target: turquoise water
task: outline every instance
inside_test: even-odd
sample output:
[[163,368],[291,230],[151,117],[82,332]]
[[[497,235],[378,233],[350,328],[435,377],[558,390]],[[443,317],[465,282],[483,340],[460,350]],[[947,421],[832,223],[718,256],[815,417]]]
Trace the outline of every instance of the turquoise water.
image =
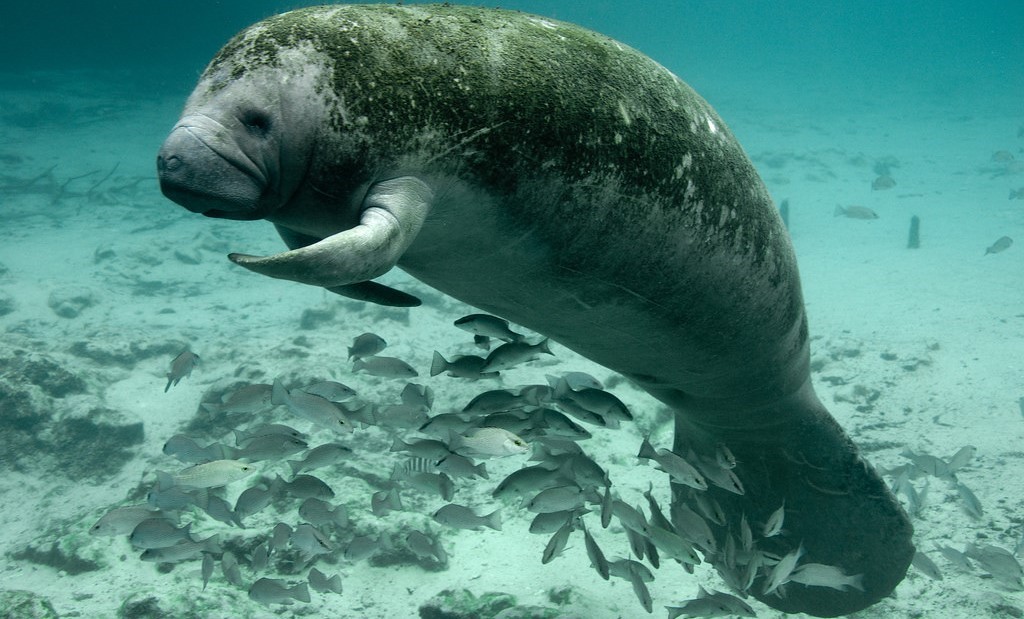
[[[245,273],[223,259],[227,252],[275,253],[282,246],[270,226],[199,219],[169,201],[158,192],[155,155],[207,61],[234,33],[254,22],[301,3],[187,1],[172,3],[63,2],[5,7],[0,18],[0,330],[0,532],[0,590],[30,591],[65,616],[268,616],[413,617],[422,603],[446,589],[499,592],[567,616],[647,617],[628,579],[603,580],[592,568],[579,531],[555,562],[540,564],[549,535],[528,535],[529,513],[489,498],[491,488],[526,459],[490,459],[490,482],[460,482],[456,500],[472,504],[480,515],[502,507],[503,531],[443,528],[429,517],[441,503],[410,492],[402,508],[381,516],[369,512],[370,496],[399,460],[389,453],[392,431],[361,430],[352,463],[325,475],[356,524],[335,534],[331,542],[346,550],[357,536],[402,538],[373,561],[334,556],[317,567],[343,577],[344,593],[314,593],[310,605],[263,605],[248,598],[253,550],[277,521],[297,522],[297,502],[279,502],[242,530],[193,511],[199,538],[219,532],[243,560],[244,587],[233,584],[218,569],[204,588],[199,559],[169,569],[141,561],[125,537],[88,536],[89,528],[113,505],[143,502],[159,471],[185,467],[162,451],[166,440],[182,432],[204,443],[235,440],[229,431],[243,421],[212,418],[202,406],[244,384],[339,379],[374,404],[397,404],[404,381],[351,373],[345,350],[362,331],[375,331],[438,392],[433,414],[460,407],[482,389],[547,383],[545,376],[576,369],[592,373],[629,406],[638,420],[617,430],[597,429],[587,447],[628,502],[646,504],[642,494],[650,481],[663,507],[670,501],[664,476],[633,458],[644,434],[666,448],[672,441],[665,408],[616,375],[561,348],[492,385],[426,377],[435,349],[447,356],[480,352],[451,321],[473,310],[395,272],[383,281],[424,298],[423,308],[385,310]],[[813,380],[828,408],[913,513],[916,545],[937,563],[945,580],[933,580],[917,562],[894,594],[861,616],[1016,617],[1024,601],[1012,578],[976,559],[962,571],[936,548],[991,544],[1019,557],[1024,489],[1022,385],[1024,190],[1024,6],[1019,2],[657,2],[506,2],[501,5],[587,26],[637,48],[680,76],[715,107],[753,161],[776,202],[789,204],[789,226],[800,265],[811,328]],[[698,586],[728,589],[707,565],[692,575],[670,563],[650,586],[656,615],[695,596]],[[947,459],[967,444],[976,455],[956,476],[898,477],[906,449]],[[410,555],[406,536],[411,529],[438,535],[449,559]],[[186,347],[202,358],[193,373],[163,393],[171,361]],[[622,529],[599,530],[591,515],[587,521],[607,555],[628,556]],[[283,559],[264,574],[298,584],[306,575]],[[921,218],[921,247],[906,248],[911,216]],[[834,216],[852,205],[872,210],[878,220]],[[0,616],[29,617],[13,610],[12,597],[0,597]],[[291,471],[277,463],[263,467],[267,481]],[[871,188],[878,177],[892,175],[895,187]],[[760,617],[782,615],[750,599]],[[235,484],[226,496],[231,504],[246,486]],[[973,505],[957,484],[967,486],[982,506]]]

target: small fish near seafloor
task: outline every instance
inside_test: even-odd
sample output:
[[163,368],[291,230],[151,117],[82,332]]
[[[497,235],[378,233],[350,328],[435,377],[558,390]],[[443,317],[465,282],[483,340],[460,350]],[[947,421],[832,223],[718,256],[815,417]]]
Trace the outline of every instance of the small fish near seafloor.
[[985,255],[999,253],[1009,248],[1013,243],[1013,239],[1007,236],[1003,236],[998,239],[990,246],[986,248]]
[[853,219],[872,220],[879,217],[875,211],[867,207],[856,205],[848,206],[836,206],[834,213],[835,218],[841,216]]
[[200,360],[199,356],[187,350],[181,353],[172,361],[170,369],[166,376],[168,380],[164,390],[165,394],[172,386],[176,386],[182,378],[188,377]]

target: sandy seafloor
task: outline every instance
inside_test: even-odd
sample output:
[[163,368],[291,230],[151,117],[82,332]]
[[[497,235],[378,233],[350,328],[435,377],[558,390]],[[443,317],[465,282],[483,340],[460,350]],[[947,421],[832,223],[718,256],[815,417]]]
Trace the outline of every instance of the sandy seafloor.
[[[484,511],[502,507],[503,531],[448,531],[428,519],[442,500],[406,492],[406,510],[378,519],[369,513],[369,484],[321,470],[365,531],[400,531],[400,527],[439,530],[450,559],[448,570],[432,572],[415,565],[373,566],[343,561],[320,568],[343,577],[342,595],[313,593],[311,604],[262,607],[216,573],[204,592],[196,560],[164,573],[138,560],[125,538],[88,537],[84,532],[108,509],[152,482],[154,471],[178,466],[160,447],[194,418],[203,393],[242,380],[333,378],[352,386],[368,401],[396,402],[404,381],[351,374],[344,354],[354,335],[371,330],[389,341],[387,352],[411,362],[437,394],[434,413],[461,406],[482,389],[544,382],[544,375],[573,369],[611,380],[613,374],[555,345],[556,356],[504,374],[499,383],[426,376],[434,349],[449,355],[474,352],[469,336],[450,323],[471,310],[395,272],[384,280],[423,296],[425,306],[411,310],[379,310],[295,284],[262,278],[229,264],[226,252],[267,253],[281,247],[269,224],[213,221],[190,215],[160,196],[153,169],[155,151],[186,95],[160,96],[137,91],[135,76],[75,72],[5,75],[0,120],[0,265],[0,294],[13,300],[13,311],[1,317],[0,358],[26,349],[85,381],[79,392],[51,399],[47,429],[78,417],[111,424],[143,423],[144,441],[128,446],[124,465],[98,475],[87,469],[112,447],[95,435],[41,444],[35,456],[4,454],[0,490],[0,589],[27,589],[47,597],[62,616],[114,617],[125,600],[153,597],[169,616],[413,618],[419,605],[445,588],[512,593],[521,604],[550,606],[549,589],[573,588],[564,612],[597,619],[646,616],[626,580],[602,581],[589,564],[578,532],[563,555],[545,566],[539,561],[547,538],[526,532],[531,514],[489,499],[490,488],[525,459],[490,461],[491,481],[460,482],[455,500]],[[977,456],[958,476],[983,502],[984,518],[974,519],[963,510],[954,485],[931,478],[925,507],[915,519],[916,544],[939,564],[945,579],[934,581],[912,567],[895,594],[857,617],[1020,617],[1024,594],[1001,586],[981,570],[960,572],[933,550],[937,541],[961,549],[972,540],[1013,549],[1021,538],[1024,508],[1024,419],[1017,400],[1024,395],[1024,200],[1008,200],[1008,191],[1024,187],[1024,122],[1019,95],[967,101],[868,83],[853,93],[801,91],[753,83],[748,89],[723,87],[711,99],[756,163],[776,200],[787,199],[810,320],[817,392],[876,467],[896,467],[903,448],[947,457],[966,444],[977,446]],[[664,476],[633,458],[645,431],[660,445],[670,444],[671,428],[658,421],[662,406],[622,381],[611,389],[630,405],[638,421],[616,430],[596,430],[584,449],[608,469],[616,491],[635,503],[651,481],[663,505],[669,503]],[[704,586],[725,587],[708,568],[691,575],[666,561],[651,586],[657,617]],[[351,466],[386,475],[396,460],[380,430],[357,430]],[[26,547],[47,550],[53,545],[102,566],[75,575],[23,558]],[[285,517],[268,508],[240,531],[198,516],[197,532],[263,536],[280,518],[296,522],[294,508]],[[176,351],[187,346],[203,359],[192,375],[164,394],[165,374]],[[82,288],[91,292],[93,304],[72,319],[58,316],[48,304],[52,294]],[[628,555],[622,535],[590,526],[608,556]],[[832,216],[836,205],[870,206],[880,217],[872,222]],[[874,163],[894,161],[892,190],[872,191]],[[910,216],[921,217],[921,248],[906,249]],[[985,248],[1005,234],[1019,242],[1000,254],[985,255]],[[752,600],[760,618],[782,615]],[[287,471],[282,465],[260,463],[261,474]],[[995,151],[1011,152],[1015,162],[993,162]],[[240,481],[227,490],[230,501],[247,485]]]

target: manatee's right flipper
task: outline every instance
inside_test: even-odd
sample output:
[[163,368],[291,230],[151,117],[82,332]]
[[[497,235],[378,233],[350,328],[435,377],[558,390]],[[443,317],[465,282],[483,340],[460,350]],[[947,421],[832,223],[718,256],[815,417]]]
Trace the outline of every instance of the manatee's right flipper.
[[277,231],[291,251],[267,257],[232,254],[228,257],[234,262],[249,269],[269,276],[322,286],[334,293],[353,299],[387,306],[410,307],[421,305],[420,298],[369,280],[391,269],[415,237],[430,207],[431,191],[423,182],[413,178],[405,177],[377,183],[371,187],[364,202],[360,224],[351,230],[343,231],[325,239],[319,239],[276,225]]
[[[720,552],[708,558],[729,583],[744,583],[752,553],[739,552],[733,557],[726,557],[726,537],[732,535],[737,548],[741,548],[740,534],[743,517],[754,532],[754,551],[781,557],[803,546],[805,552],[799,563],[818,563],[839,567],[848,577],[863,573],[862,590],[848,587],[845,591],[790,582],[766,594],[773,565],[761,565],[746,592],[773,608],[789,613],[801,612],[822,617],[845,615],[870,606],[891,593],[905,575],[915,551],[912,541],[912,525],[903,509],[875,471],[859,455],[857,449],[808,387],[774,411],[755,411],[749,418],[782,421],[744,429],[739,422],[710,424],[696,411],[677,414],[674,451],[684,456],[691,450],[713,460],[716,444],[725,444],[738,462],[733,471],[745,487],[742,496],[713,486],[705,494],[719,504],[725,517],[725,525],[712,525]],[[785,505],[783,533],[764,538],[762,527],[773,512]],[[695,510],[693,489],[673,483],[673,505],[684,504]]]

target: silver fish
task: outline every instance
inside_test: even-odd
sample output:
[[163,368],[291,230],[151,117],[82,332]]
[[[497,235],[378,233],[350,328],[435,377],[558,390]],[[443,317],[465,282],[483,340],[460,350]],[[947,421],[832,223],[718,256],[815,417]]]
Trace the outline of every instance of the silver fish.
[[244,459],[250,462],[282,459],[300,452],[308,448],[308,444],[304,441],[285,435],[266,435],[254,439],[248,442],[244,448],[233,450],[233,459]]
[[609,571],[610,575],[627,580],[634,574],[644,582],[654,582],[654,575],[645,565],[637,561],[625,558],[620,558],[609,562]]
[[364,333],[354,338],[353,345],[348,348],[348,357],[350,360],[373,356],[384,350],[388,344],[383,338],[372,333]]
[[314,526],[335,525],[342,527],[348,526],[348,517],[347,508],[343,505],[333,506],[329,503],[317,498],[312,497],[304,500],[300,505],[298,511],[299,516]]
[[201,566],[201,576],[203,584],[203,590],[205,590],[212,575],[216,564],[216,560],[212,554],[207,553],[203,555]]
[[957,490],[963,502],[963,506],[965,510],[972,518],[981,519],[984,514],[980,501],[974,493],[962,483],[957,483]]
[[413,378],[418,376],[418,372],[406,362],[400,359],[393,357],[372,356],[363,358],[356,359],[353,365],[353,371],[363,371],[371,375],[386,378]]
[[972,445],[967,445],[960,448],[954,455],[950,457],[947,463],[947,467],[950,472],[954,473],[962,468],[971,461],[977,452],[977,448]]
[[780,534],[784,523],[785,509],[785,503],[783,500],[783,504],[769,516],[762,530],[763,537],[773,537]]
[[167,511],[155,510],[150,505],[133,505],[114,508],[102,516],[89,530],[89,535],[100,536],[113,536],[130,534],[138,524],[145,520],[152,519],[158,519],[173,520],[177,518],[176,514]]
[[318,478],[310,475],[302,474],[293,477],[292,481],[286,481],[278,475],[275,480],[271,490],[276,492],[283,491],[291,495],[301,499],[312,498],[329,499],[334,497],[334,492],[327,484]]
[[949,561],[962,571],[970,573],[973,569],[970,561],[965,554],[957,550],[940,544],[936,544],[936,549]]
[[407,383],[403,389],[401,395],[402,403],[408,406],[422,407],[428,410],[432,408],[434,397],[434,390],[428,386],[415,383]]
[[655,450],[647,438],[644,438],[637,457],[643,459],[650,459],[655,461],[660,469],[669,474],[672,479],[677,482],[699,490],[706,490],[708,486],[704,476],[692,465],[679,455],[669,450],[663,448]]
[[322,397],[333,402],[339,402],[347,400],[357,395],[354,389],[337,381],[321,381],[310,385],[302,389],[304,392]]
[[220,522],[230,525],[245,528],[241,521],[234,512],[230,504],[226,500],[219,496],[211,494],[207,494],[206,501],[198,505],[201,509],[214,519]]
[[773,568],[770,574],[764,590],[764,595],[768,595],[790,580],[790,578],[804,552],[804,549],[801,543],[798,548],[785,555]]
[[693,617],[719,617],[723,616],[756,617],[755,611],[742,600],[730,594],[712,590],[710,593],[699,586],[698,597],[685,601],[682,606],[672,606],[666,607],[668,611],[668,619],[675,619],[680,616]]
[[269,505],[273,498],[274,494],[264,486],[260,485],[251,487],[245,490],[237,497],[234,509],[235,515],[240,521],[247,517],[255,514],[261,511]]
[[[912,565],[928,577],[934,580],[943,580],[942,574],[935,562],[923,552],[919,550],[917,550],[912,560]],[[862,587],[857,586],[858,590],[863,590]],[[796,580],[795,576],[793,579]]]
[[442,565],[446,565],[448,559],[447,554],[436,537],[432,537],[417,530],[412,530],[406,538],[406,542],[410,550],[421,559],[428,559],[432,558]]
[[386,491],[379,491],[374,493],[371,497],[371,511],[375,516],[384,517],[392,511],[401,511],[403,507],[400,496],[396,488],[394,487]]
[[271,384],[247,384],[230,393],[221,403],[205,402],[200,405],[209,413],[222,413],[226,414],[243,413],[249,414],[263,412],[271,408]]
[[533,513],[541,513],[570,510],[576,509],[583,506],[586,500],[583,490],[574,485],[564,485],[545,489],[528,501],[524,506]]
[[490,427],[479,427],[468,430],[462,434],[451,433],[449,447],[452,451],[465,455],[481,457],[503,457],[525,453],[530,449],[524,440],[515,434],[502,428]]
[[308,603],[310,599],[307,583],[304,582],[290,587],[286,582],[278,579],[263,578],[259,579],[252,584],[248,591],[249,598],[263,604],[275,604],[290,605],[296,600]]
[[494,498],[507,497],[522,497],[549,488],[566,484],[567,481],[559,470],[552,470],[542,466],[530,466],[518,470],[510,474],[498,484],[492,494]]
[[193,438],[180,434],[171,437],[164,445],[162,450],[164,454],[172,456],[185,463],[194,464],[207,462],[222,459],[235,459],[234,450],[229,446],[216,442],[206,446],[200,446]]
[[870,208],[858,205],[852,205],[848,206],[836,206],[834,213],[835,218],[841,216],[854,219],[868,220],[877,219],[878,217],[877,213]]
[[239,588],[244,587],[239,566],[236,557],[229,551],[225,551],[222,556],[221,561],[221,567],[222,573],[227,581],[231,584]]
[[490,353],[487,358],[482,371],[489,372],[505,370],[520,364],[535,359],[541,354],[553,355],[549,345],[549,340],[546,338],[536,344],[530,344],[526,341],[510,342],[501,345]]
[[437,351],[434,351],[430,371],[431,377],[447,372],[447,376],[465,378],[469,380],[476,380],[484,378],[494,378],[499,376],[499,372],[482,372],[483,368],[486,362],[485,358],[474,355],[463,355],[456,357],[449,361]]
[[255,572],[260,572],[266,569],[269,563],[269,548],[266,541],[260,543],[253,549],[251,557],[251,569]]
[[391,428],[404,429],[421,427],[429,421],[428,409],[418,405],[412,406],[404,404],[392,404],[379,407],[373,413],[373,425]]
[[206,502],[207,489],[172,487],[163,489],[155,488],[147,494],[147,503],[157,509],[170,511],[180,510],[192,505],[200,505]]
[[313,566],[308,575],[308,581],[310,586],[316,591],[323,593],[333,592],[339,594],[343,593],[341,577],[338,573],[330,577],[328,576]]
[[[852,588],[860,591],[864,591],[862,583],[864,574],[848,575],[839,567],[816,563],[804,563],[794,570],[789,577],[789,581],[795,582],[810,586],[826,587],[842,591]],[[915,555],[914,563],[918,565],[918,559]],[[940,574],[937,579],[942,579]]]
[[569,389],[568,382],[563,379],[557,383],[554,394],[557,401],[569,401],[587,410],[600,416],[606,420],[610,418],[620,421],[631,421],[633,417],[624,403],[612,393],[603,390],[586,387],[577,390]]
[[542,564],[547,564],[562,553],[566,547],[569,537],[574,529],[572,517],[563,523],[554,533],[546,545],[542,554]]
[[389,543],[384,536],[374,537],[367,535],[354,537],[346,547],[343,555],[346,560],[353,562],[369,557],[375,554],[383,548]]
[[161,563],[175,563],[192,559],[201,553],[220,553],[219,535],[213,535],[208,538],[198,541],[183,541],[172,546],[146,549],[140,556],[142,561]]
[[169,390],[171,386],[175,386],[179,383],[181,379],[189,376],[194,368],[199,363],[200,357],[187,350],[179,354],[171,363],[170,371],[166,374],[168,381],[165,387],[165,393]]
[[605,580],[609,580],[609,564],[604,554],[585,526],[582,526],[583,530],[586,550],[592,565],[601,577]]
[[273,551],[279,551],[285,549],[288,544],[293,531],[291,527],[286,523],[280,521],[273,529],[271,535],[270,546]]
[[640,532],[659,550],[682,563],[693,565],[698,565],[702,562],[689,542],[674,532],[649,524]]
[[297,460],[287,461],[293,472],[296,475],[304,471],[313,470],[334,464],[353,453],[352,449],[339,443],[333,442],[320,445],[310,450],[302,460]]
[[508,342],[518,342],[523,340],[524,336],[511,330],[507,320],[488,314],[470,314],[454,321],[454,326],[475,335],[490,337]]
[[458,454],[453,453],[436,462],[436,468],[440,471],[457,478],[464,477],[480,477],[484,479],[489,478],[486,468],[486,463],[481,463],[474,465],[471,460]]
[[320,396],[306,393],[300,390],[288,391],[278,379],[273,383],[272,402],[276,405],[284,405],[296,416],[310,422],[319,427],[338,433],[351,432],[352,426],[341,409],[330,401]]
[[679,535],[701,548],[709,554],[717,554],[717,544],[710,528],[701,516],[684,505],[680,504],[673,507],[673,521],[675,525],[675,530]]
[[483,392],[474,397],[462,410],[463,413],[478,415],[521,408],[529,403],[520,395],[504,389],[496,389]]
[[414,457],[436,460],[443,458],[451,453],[446,443],[432,439],[418,439],[408,443],[396,436],[393,440],[390,452],[404,452]]
[[590,511],[582,508],[581,510],[564,511],[538,514],[533,520],[529,528],[529,532],[533,534],[543,534],[554,533],[563,525],[568,522],[572,521],[575,529],[575,521]]
[[285,435],[299,440],[308,441],[308,435],[284,424],[264,424],[247,430],[235,429],[234,432],[237,446],[243,447],[251,441],[259,437],[271,435]]
[[575,391],[586,388],[603,390],[604,386],[600,381],[591,375],[584,372],[574,371],[564,373],[559,377],[547,375],[546,378],[552,390],[557,389],[560,382],[565,382],[568,388]]
[[190,535],[191,523],[179,528],[173,521],[161,518],[151,518],[140,522],[133,530],[128,539],[133,546],[137,548],[147,549],[164,548],[185,541],[192,541]]
[[434,520],[441,524],[455,528],[476,530],[485,527],[501,531],[501,520],[500,509],[484,516],[478,516],[472,509],[458,504],[450,503],[437,510],[432,516]]
[[990,246],[986,248],[985,255],[999,253],[1009,248],[1013,242],[1012,238],[1007,236],[1003,236],[998,239]]
[[290,537],[291,546],[298,550],[301,554],[304,561],[308,561],[317,556],[331,553],[334,549],[330,542],[329,538],[318,529],[312,525],[307,523],[303,523],[296,526]]
[[1002,584],[1017,591],[1024,590],[1022,579],[1024,575],[1024,570],[1020,564],[1011,552],[1001,547],[986,544],[982,545],[968,544],[964,551],[965,555],[978,562],[980,566]]
[[158,481],[158,489],[165,489],[176,486],[186,488],[213,488],[223,486],[243,478],[255,472],[255,468],[250,464],[234,460],[217,460],[210,462],[196,465],[185,469],[173,475],[162,471],[157,471]]

